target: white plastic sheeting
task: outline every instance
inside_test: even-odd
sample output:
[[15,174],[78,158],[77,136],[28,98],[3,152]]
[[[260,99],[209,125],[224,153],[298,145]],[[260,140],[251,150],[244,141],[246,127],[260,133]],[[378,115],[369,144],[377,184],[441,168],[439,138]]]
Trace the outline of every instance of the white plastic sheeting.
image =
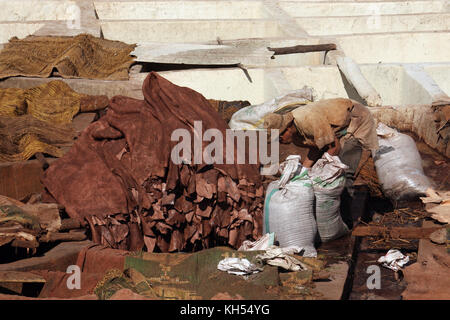
[[264,118],[267,114],[293,106],[298,106],[306,104],[313,101],[313,89],[306,87],[290,92],[287,94],[279,96],[262,104],[245,107],[239,110],[233,114],[231,119],[229,122],[229,127],[234,130],[258,130],[263,129]]

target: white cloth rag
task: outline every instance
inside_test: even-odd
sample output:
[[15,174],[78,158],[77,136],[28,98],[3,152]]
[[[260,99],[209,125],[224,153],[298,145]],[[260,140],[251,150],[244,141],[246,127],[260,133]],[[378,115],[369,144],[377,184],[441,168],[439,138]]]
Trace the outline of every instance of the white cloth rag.
[[386,255],[379,258],[378,261],[380,263],[385,267],[390,269],[396,271],[400,270],[403,266],[409,262],[409,257],[402,254],[399,250],[396,249],[392,249],[388,251]]
[[303,249],[297,246],[293,246],[282,248],[275,246],[271,246],[262,254],[257,255],[255,258],[263,263],[274,266],[277,266],[287,270],[294,271],[298,271],[303,269],[307,269],[307,266],[297,259],[290,254],[300,253]]
[[274,242],[274,238],[275,234],[273,233],[266,233],[266,234],[256,241],[245,240],[239,248],[238,251],[256,251],[265,250],[272,246]]
[[225,271],[231,274],[240,275],[248,275],[256,273],[263,270],[248,260],[244,258],[243,259],[237,258],[225,258],[219,262],[217,268],[222,271]]

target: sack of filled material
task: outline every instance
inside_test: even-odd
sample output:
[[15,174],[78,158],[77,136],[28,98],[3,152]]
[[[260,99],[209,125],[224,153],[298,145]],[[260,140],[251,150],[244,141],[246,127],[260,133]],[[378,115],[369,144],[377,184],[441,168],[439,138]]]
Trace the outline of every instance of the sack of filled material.
[[315,198],[315,212],[318,231],[321,241],[326,242],[336,239],[348,233],[348,228],[343,221],[340,212],[340,198],[345,185],[345,171],[348,167],[340,161],[339,157],[329,155],[328,153],[324,153],[323,157],[317,161],[311,169],[309,174],[313,183],[313,187]]
[[229,123],[229,127],[234,130],[260,130],[265,128],[263,127],[264,121],[264,117],[268,114],[275,112],[282,114],[288,112],[294,108],[295,108],[313,101],[313,89],[305,86],[304,88],[292,91],[284,95],[279,96],[263,103],[258,105],[253,105],[245,107],[237,111],[233,114]]
[[290,156],[286,159],[281,177],[278,181],[274,181],[270,183],[266,192],[266,196],[264,210],[264,234],[274,232],[280,247],[298,246],[305,250],[303,256],[316,257],[317,253],[314,244],[317,231],[317,226],[314,217],[314,194],[311,181],[308,175],[308,171],[299,164],[300,156],[297,155]]
[[378,139],[380,147],[373,157],[376,171],[384,193],[387,197],[393,200],[402,200],[414,198],[425,194],[427,189],[432,187],[432,182],[424,175],[421,158],[414,141],[411,137],[385,125],[383,123],[379,123],[377,130]]

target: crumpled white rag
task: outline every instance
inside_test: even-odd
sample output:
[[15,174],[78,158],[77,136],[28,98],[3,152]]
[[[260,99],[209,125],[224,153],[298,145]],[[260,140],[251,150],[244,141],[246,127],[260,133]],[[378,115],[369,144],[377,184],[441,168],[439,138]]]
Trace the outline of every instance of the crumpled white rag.
[[274,266],[277,266],[287,270],[294,271],[298,271],[302,269],[307,269],[307,266],[300,261],[294,257],[290,256],[292,254],[299,253],[303,249],[297,246],[293,246],[282,248],[275,246],[271,246],[262,254],[257,255],[255,258],[263,263]]
[[402,254],[399,250],[395,249],[392,249],[388,251],[386,255],[379,258],[377,262],[382,263],[383,266],[392,270],[397,271],[403,267],[403,266],[409,262],[409,257]]
[[254,251],[265,250],[272,246],[274,242],[274,239],[275,233],[266,233],[266,234],[256,241],[245,240],[239,248],[238,251]]
[[263,270],[261,268],[252,263],[248,260],[244,258],[243,259],[237,258],[225,258],[219,262],[217,268],[222,271],[225,271],[231,274],[240,275],[248,275],[256,273]]

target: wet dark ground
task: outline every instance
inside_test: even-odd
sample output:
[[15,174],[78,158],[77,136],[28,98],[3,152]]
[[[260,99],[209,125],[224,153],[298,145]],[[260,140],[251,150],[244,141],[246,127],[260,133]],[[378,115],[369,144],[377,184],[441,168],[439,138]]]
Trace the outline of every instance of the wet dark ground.
[[0,265],[3,264],[10,263],[24,259],[35,257],[39,257],[43,256],[50,250],[57,246],[61,242],[59,241],[50,243],[41,243],[38,248],[36,248],[34,252],[33,249],[29,249],[17,247],[14,247],[7,245],[0,246]]
[[[380,289],[368,289],[367,280],[373,273],[368,273],[368,267],[372,265],[378,265],[377,260],[382,256],[386,254],[389,249],[398,249],[410,258],[408,265],[414,263],[417,259],[417,255],[419,240],[391,239],[384,239],[380,237],[357,237],[355,241],[355,245],[353,255],[350,261],[350,268],[347,287],[342,298],[353,300],[378,300],[383,299],[400,300],[402,292],[406,289],[406,282],[402,280],[402,272],[397,275],[394,271],[380,266],[380,276],[381,284]],[[360,221],[360,224],[370,224],[387,226],[420,227],[425,219],[429,219],[422,202],[418,200],[393,204],[388,201],[380,199],[369,199],[366,219],[366,223]],[[450,163],[448,159],[435,151],[423,142],[418,140],[416,135],[407,133],[415,139],[417,147],[422,158],[422,163],[425,173],[435,184],[436,190],[450,190],[449,171]]]

